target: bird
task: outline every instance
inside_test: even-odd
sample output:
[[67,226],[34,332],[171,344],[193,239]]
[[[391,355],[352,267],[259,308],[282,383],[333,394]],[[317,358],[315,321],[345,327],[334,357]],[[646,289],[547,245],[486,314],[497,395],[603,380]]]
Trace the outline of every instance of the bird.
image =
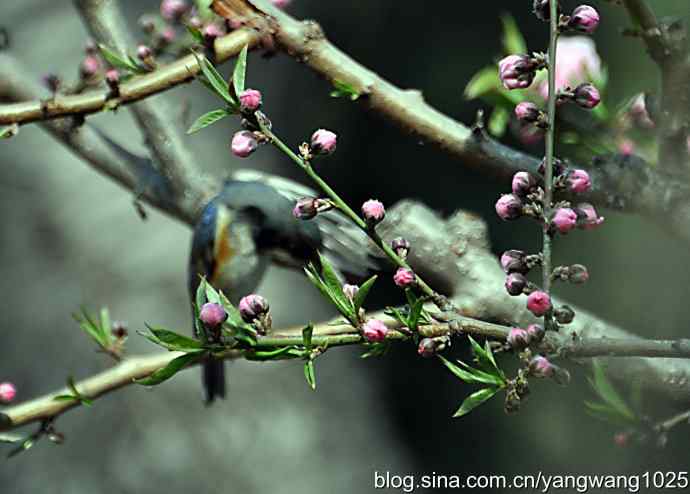
[[[321,212],[309,221],[297,218],[292,212],[299,198],[319,196],[315,191],[292,180],[253,170],[239,169],[223,182],[220,192],[205,205],[194,225],[187,271],[187,288],[191,305],[195,300],[195,294],[203,277],[215,288],[223,292],[231,303],[237,305],[240,299],[256,290],[269,266],[273,264],[300,270],[310,261],[318,266],[321,255],[332,265],[343,281],[359,280],[373,272],[388,269],[384,257],[375,247],[366,234],[335,210]],[[202,364],[202,378],[205,403],[209,405],[226,396],[225,364],[222,360],[210,359]],[[107,146],[135,169],[140,177],[155,184],[160,180],[155,177],[156,169],[151,158],[134,154],[101,131],[94,127]]]

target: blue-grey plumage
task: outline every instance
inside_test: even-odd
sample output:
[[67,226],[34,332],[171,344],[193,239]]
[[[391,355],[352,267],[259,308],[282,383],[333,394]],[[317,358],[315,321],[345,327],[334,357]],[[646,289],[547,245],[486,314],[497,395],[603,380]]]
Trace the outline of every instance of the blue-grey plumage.
[[[205,206],[194,228],[188,268],[188,288],[192,304],[202,274],[217,288],[222,290],[235,305],[241,297],[255,291],[270,262],[300,269],[309,261],[317,261],[317,252],[322,253],[336,269],[345,274],[361,277],[386,265],[364,233],[335,211],[323,212],[311,221],[298,220],[291,214],[295,200],[304,196],[317,196],[313,191],[292,181],[250,170],[235,171],[232,180],[226,181],[220,193]],[[160,194],[161,199],[171,197],[169,185],[148,157],[134,155],[96,128],[113,152],[130,165],[141,181],[141,186]],[[223,361],[210,361],[204,364],[203,379],[207,403],[226,394]]]
[[[236,305],[240,298],[253,292],[259,284],[270,262],[281,252],[280,257],[287,264],[302,265],[315,258],[315,254],[322,244],[320,231],[315,224],[299,221],[291,215],[292,203],[272,187],[258,182],[227,181],[221,192],[205,207],[195,228],[190,255],[188,280],[190,297],[193,300],[202,275],[217,289],[221,291]],[[226,394],[223,362],[211,361],[204,364],[203,379],[207,403]]]

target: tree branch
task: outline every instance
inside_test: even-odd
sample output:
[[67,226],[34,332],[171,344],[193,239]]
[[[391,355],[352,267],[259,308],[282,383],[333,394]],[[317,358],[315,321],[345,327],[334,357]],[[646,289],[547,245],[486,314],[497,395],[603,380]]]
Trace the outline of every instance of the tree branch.
[[[130,104],[165,91],[178,85],[191,81],[200,70],[196,58],[190,54],[147,74],[135,77],[119,86],[119,97],[109,97],[110,90],[96,90],[74,95],[63,95],[57,94],[55,98],[40,100],[35,98],[16,103],[0,105],[0,125],[17,123],[22,124],[76,115],[87,115]],[[237,55],[245,45],[254,46],[258,40],[258,34],[248,29],[239,29],[214,41],[214,58],[217,63],[222,63]]]
[[[579,358],[601,356],[648,356],[678,358],[690,358],[690,343],[686,341],[673,342],[621,340],[593,341],[585,340],[559,348],[558,342],[550,336],[542,343],[543,351],[554,351],[570,358]],[[161,352],[149,355],[128,357],[111,368],[78,382],[75,386],[80,396],[92,400],[131,384],[150,375],[166,366],[174,359],[184,354],[180,352]],[[9,407],[0,413],[0,431],[6,431],[35,422],[51,420],[71,409],[80,406],[80,400],[64,401],[54,399],[61,395],[70,395],[74,392],[66,387],[26,402]],[[467,317],[459,317],[451,324],[435,324],[419,327],[420,334],[425,337],[451,336],[461,334],[467,334],[501,340],[505,340],[510,328]],[[365,340],[353,326],[322,323],[314,328],[312,342],[315,347],[327,348],[361,344]],[[257,337],[256,349],[283,347],[303,344],[302,327],[296,327]],[[251,351],[229,350],[221,358],[230,359],[251,358]],[[387,336],[388,341],[398,341],[407,338],[402,332],[390,331]],[[399,329],[399,323],[387,318],[386,323],[392,330]],[[371,315],[381,318],[382,314]]]
[[[466,166],[471,166],[485,174],[508,180],[516,171],[524,170],[536,174],[540,160],[501,144],[479,132],[475,132],[427,104],[420,91],[400,89],[357,62],[328,41],[320,26],[314,21],[299,21],[264,0],[215,0],[212,7],[223,17],[239,19],[256,31],[273,35],[278,47],[332,83],[336,81],[352,86],[361,96],[358,101],[370,109],[426,142],[434,143],[461,161]],[[597,203],[619,211],[639,213],[665,228],[670,233],[690,243],[690,185],[685,181],[679,181],[660,172],[638,158],[617,156],[598,157],[589,171],[594,187],[591,192],[580,197],[585,202]]]
[[665,23],[659,23],[654,13],[645,0],[623,0],[624,5],[634,23],[641,27],[641,35],[645,42],[651,57],[658,64],[661,74],[660,112],[655,120],[658,125],[660,142],[658,162],[661,167],[684,178],[690,176],[690,155],[687,150],[688,137],[690,133],[690,59],[687,41],[687,29],[681,21]]

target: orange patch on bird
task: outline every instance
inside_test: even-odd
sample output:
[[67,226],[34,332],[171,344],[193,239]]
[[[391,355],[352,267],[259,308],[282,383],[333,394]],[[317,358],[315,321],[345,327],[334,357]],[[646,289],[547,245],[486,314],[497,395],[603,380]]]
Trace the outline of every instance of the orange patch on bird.
[[225,209],[218,212],[214,248],[214,255],[215,265],[210,277],[210,283],[215,283],[222,270],[225,265],[234,256],[234,251],[231,245],[229,233],[229,228],[230,220],[228,212]]

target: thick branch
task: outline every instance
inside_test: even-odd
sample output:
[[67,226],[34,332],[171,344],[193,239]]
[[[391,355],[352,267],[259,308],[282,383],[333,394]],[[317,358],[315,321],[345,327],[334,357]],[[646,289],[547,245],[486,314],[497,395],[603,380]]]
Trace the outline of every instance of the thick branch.
[[[212,7],[222,16],[243,20],[253,29],[272,34],[283,51],[312,69],[331,83],[338,81],[349,85],[363,96],[358,99],[367,107],[423,140],[437,145],[459,159],[464,165],[471,166],[485,174],[507,179],[518,170],[526,170],[536,174],[539,160],[501,144],[480,133],[473,133],[470,129],[427,104],[420,91],[400,89],[360,64],[329,42],[319,25],[313,21],[299,21],[264,0],[215,0]],[[600,204],[618,210],[642,214],[685,241],[690,243],[690,188],[686,181],[680,182],[659,172],[639,159],[615,156],[597,158],[590,173],[595,188],[588,194],[580,197],[583,201]]]

